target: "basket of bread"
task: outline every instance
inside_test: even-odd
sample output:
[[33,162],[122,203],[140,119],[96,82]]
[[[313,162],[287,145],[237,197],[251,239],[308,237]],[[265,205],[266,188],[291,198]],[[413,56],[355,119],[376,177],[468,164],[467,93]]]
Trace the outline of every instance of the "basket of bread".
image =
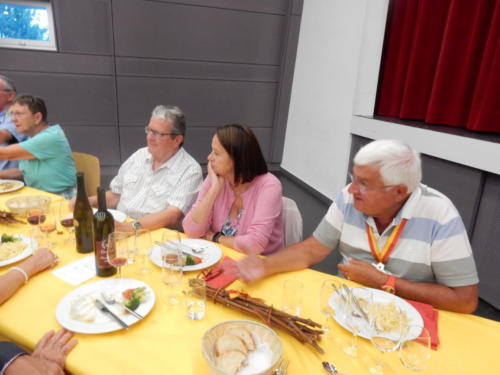
[[262,375],[271,374],[277,366],[282,355],[282,344],[278,336],[273,330],[266,326],[256,322],[245,320],[231,320],[216,325],[207,331],[203,337],[202,342],[202,352],[210,367],[211,374],[216,375]]

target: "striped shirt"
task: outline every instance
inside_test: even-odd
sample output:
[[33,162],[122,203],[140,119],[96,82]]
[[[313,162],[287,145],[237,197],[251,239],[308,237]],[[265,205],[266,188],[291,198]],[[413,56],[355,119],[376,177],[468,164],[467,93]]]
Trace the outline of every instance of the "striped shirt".
[[188,212],[194,202],[202,182],[202,173],[200,165],[182,148],[156,170],[152,170],[153,160],[146,146],[138,150],[127,159],[120,168],[117,176],[111,181],[110,188],[113,193],[119,194],[120,198],[117,209],[126,213],[130,217],[136,219],[148,214],[162,211],[173,205],[184,213]]
[[448,198],[436,190],[422,184],[411,195],[388,227],[380,236],[373,218],[365,215],[354,207],[352,196],[345,187],[330,207],[327,213],[312,235],[325,246],[339,249],[343,258],[342,262],[347,264],[347,258],[350,257],[371,263],[376,263],[370,251],[365,223],[371,226],[379,249],[382,249],[393,229],[405,217],[408,221],[385,267],[392,275],[412,281],[429,282],[455,287],[477,284],[479,281],[468,237],[459,213]]

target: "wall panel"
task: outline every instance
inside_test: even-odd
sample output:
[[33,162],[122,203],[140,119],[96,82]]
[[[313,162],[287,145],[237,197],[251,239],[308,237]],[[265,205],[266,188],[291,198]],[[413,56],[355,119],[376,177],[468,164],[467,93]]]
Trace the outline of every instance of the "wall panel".
[[244,122],[254,126],[263,127],[273,127],[274,102],[276,93],[276,84],[271,83],[182,79],[136,77],[118,77],[118,86],[119,118],[121,126],[128,126],[145,121],[144,114],[149,114],[155,104],[174,104],[179,106],[186,112],[189,122],[203,127],[205,123],[217,123],[222,124],[232,121]]
[[500,274],[497,269],[500,264],[500,175],[488,174],[485,180],[484,190],[479,210],[472,240],[472,244],[480,278],[480,294],[482,298],[500,310],[500,294],[499,290],[500,280]]
[[[245,12],[215,8],[192,6],[173,3],[133,0],[122,0],[113,2],[113,11],[115,31],[115,53],[119,56],[135,56],[145,58],[168,58],[194,60],[236,62],[234,63],[279,64],[283,34],[284,17],[280,15]],[[148,22],[138,22],[138,15]]]
[[[279,162],[281,155],[273,156],[272,151],[283,142],[289,90],[296,50],[302,1],[298,0],[82,0],[76,1],[52,0],[59,48],[56,52],[18,50],[0,48],[0,73],[12,77],[20,91],[42,96],[48,104],[49,121],[63,125],[75,151],[94,153],[100,157],[103,173],[113,175],[126,157],[146,143],[142,127],[147,124],[152,108],[159,103],[178,105],[186,112],[189,130],[186,147],[201,163],[205,163],[215,127],[231,122],[245,122],[256,130],[268,162]],[[104,176],[105,182],[112,176]]]

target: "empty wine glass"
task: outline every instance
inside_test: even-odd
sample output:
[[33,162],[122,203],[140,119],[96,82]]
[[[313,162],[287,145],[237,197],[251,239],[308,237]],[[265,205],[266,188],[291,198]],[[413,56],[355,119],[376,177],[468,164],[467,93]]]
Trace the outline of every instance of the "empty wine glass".
[[428,367],[431,357],[431,338],[428,329],[420,326],[410,325],[406,331],[405,337],[411,335],[412,338],[415,334],[419,335],[413,339],[402,341],[399,350],[399,358],[403,366],[413,371],[424,371]]
[[374,347],[382,353],[374,366],[369,369],[370,373],[377,375],[383,375],[384,373],[385,364],[382,360],[383,353],[395,351],[399,347],[403,333],[401,316],[402,312],[397,306],[393,306],[395,313],[390,317],[385,314],[378,313],[375,311],[372,316],[370,327],[370,340]]
[[336,281],[332,280],[325,280],[322,284],[320,292],[319,301],[319,307],[321,312],[325,318],[324,330],[326,334],[326,337],[331,337],[331,330],[333,318],[335,311],[330,302],[331,297],[336,291]]
[[108,235],[107,250],[107,262],[118,269],[117,275],[118,279],[122,277],[122,267],[129,262],[131,255],[132,249],[131,242],[133,237],[133,233],[129,232],[114,232]]
[[342,349],[346,354],[353,357],[357,357],[358,353],[358,337],[362,332],[366,333],[370,326],[370,323],[360,311],[361,307],[365,313],[368,314],[368,307],[373,304],[373,299],[371,291],[365,288],[350,288],[350,292],[348,294],[345,290],[339,289],[344,297],[344,321],[352,334],[351,340]]
[[171,236],[168,232],[164,234],[163,241],[167,246],[162,246],[161,252],[162,266],[162,271],[161,275],[162,281],[168,286],[165,301],[169,306],[175,306],[180,304],[180,298],[175,291],[175,287],[179,284],[182,279],[184,263],[182,252],[182,246],[179,232],[176,232],[176,240],[172,241]]
[[145,229],[140,229],[135,231],[134,241],[135,243],[134,248],[136,252],[136,262],[135,262],[137,266],[136,271],[139,275],[147,275],[150,271],[148,258],[152,247],[151,232]]

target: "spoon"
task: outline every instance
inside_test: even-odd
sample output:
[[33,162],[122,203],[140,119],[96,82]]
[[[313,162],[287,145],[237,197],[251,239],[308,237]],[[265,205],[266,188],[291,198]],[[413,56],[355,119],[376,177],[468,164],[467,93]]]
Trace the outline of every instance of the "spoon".
[[344,373],[340,373],[332,363],[325,361],[323,361],[322,364],[324,369],[328,372],[333,374],[346,375],[348,375]]

